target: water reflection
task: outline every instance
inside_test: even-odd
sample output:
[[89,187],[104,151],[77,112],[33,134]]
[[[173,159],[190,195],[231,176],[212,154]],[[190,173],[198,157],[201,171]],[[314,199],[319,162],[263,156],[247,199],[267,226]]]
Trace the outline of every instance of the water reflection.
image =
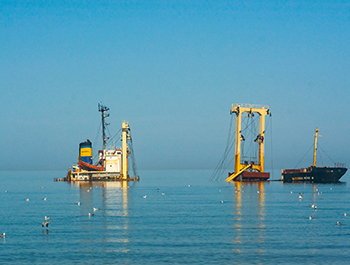
[[235,199],[234,197],[235,205],[235,218],[234,227],[236,231],[236,236],[234,240],[236,247],[233,251],[241,253],[244,245],[248,244],[252,246],[258,244],[257,250],[259,253],[264,251],[261,244],[265,243],[265,203],[264,182],[258,182],[254,183],[248,182],[235,182]]
[[[104,251],[109,252],[113,251],[120,252],[127,252],[131,250],[124,243],[129,243],[130,239],[129,230],[130,230],[129,223],[129,184],[127,181],[85,182],[82,181],[71,184],[79,187],[80,209],[80,214],[86,222],[80,222],[82,228],[87,234],[98,233],[102,242],[116,244],[112,250],[109,246]],[[99,210],[94,210],[94,208],[98,208]],[[94,215],[89,215],[89,213]]]

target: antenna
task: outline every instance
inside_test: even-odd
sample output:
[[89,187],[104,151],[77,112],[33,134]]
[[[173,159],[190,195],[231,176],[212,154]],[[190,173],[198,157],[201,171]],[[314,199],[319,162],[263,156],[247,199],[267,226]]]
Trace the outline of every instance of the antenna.
[[108,138],[106,138],[105,132],[106,126],[110,125],[108,124],[110,123],[106,123],[105,120],[106,117],[109,117],[109,114],[104,114],[110,109],[107,107],[102,105],[101,102],[98,102],[98,108],[101,113],[102,123],[102,136],[103,150],[105,150],[105,146],[106,140],[108,140]]

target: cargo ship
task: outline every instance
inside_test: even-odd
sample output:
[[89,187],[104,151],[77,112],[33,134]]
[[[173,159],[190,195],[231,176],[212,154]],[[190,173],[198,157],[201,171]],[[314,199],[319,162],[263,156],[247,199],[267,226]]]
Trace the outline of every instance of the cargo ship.
[[317,140],[319,130],[316,128],[315,132],[314,149],[314,158],[313,165],[309,167],[305,168],[295,169],[283,169],[281,175],[281,180],[285,182],[307,182],[324,183],[339,182],[340,178],[346,173],[347,169],[344,163],[335,163],[334,167],[327,167],[329,166],[321,167],[316,167]]
[[[127,122],[123,121],[121,130],[122,134],[121,136],[122,146],[121,148],[106,148],[106,143],[109,138],[107,137],[105,132],[107,124],[104,119],[110,116],[106,112],[110,109],[99,103],[98,105],[98,109],[101,113],[102,123],[102,144],[103,142],[102,150],[98,150],[98,162],[93,165],[92,144],[89,139],[79,144],[79,155],[77,164],[72,166],[68,171],[67,176],[64,180],[69,181],[88,181],[111,180],[139,181],[139,177],[136,172],[136,169],[133,158],[133,170],[134,176],[130,177],[128,170],[128,159],[129,155],[134,157],[130,132],[130,128]],[[131,147],[129,150],[129,142]]]

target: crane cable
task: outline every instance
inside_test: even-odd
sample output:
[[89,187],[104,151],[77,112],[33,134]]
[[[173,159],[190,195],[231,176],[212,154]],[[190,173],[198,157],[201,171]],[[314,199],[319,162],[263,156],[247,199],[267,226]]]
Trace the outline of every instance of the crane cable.
[[[231,116],[229,130],[226,145],[224,152],[217,165],[215,169],[210,178],[211,182],[215,178],[216,181],[220,178],[223,171],[226,170],[226,166],[225,164],[227,156],[231,149],[235,141],[234,136],[233,138],[231,134],[232,126],[233,116]],[[233,143],[231,145],[230,143],[233,139]]]

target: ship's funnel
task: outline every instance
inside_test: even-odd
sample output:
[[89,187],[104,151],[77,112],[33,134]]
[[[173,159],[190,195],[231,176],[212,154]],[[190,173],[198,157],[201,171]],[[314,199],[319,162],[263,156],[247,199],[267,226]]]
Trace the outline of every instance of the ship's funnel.
[[90,140],[88,138],[88,140],[79,144],[79,160],[80,160],[86,163],[91,164],[92,164],[92,144]]

